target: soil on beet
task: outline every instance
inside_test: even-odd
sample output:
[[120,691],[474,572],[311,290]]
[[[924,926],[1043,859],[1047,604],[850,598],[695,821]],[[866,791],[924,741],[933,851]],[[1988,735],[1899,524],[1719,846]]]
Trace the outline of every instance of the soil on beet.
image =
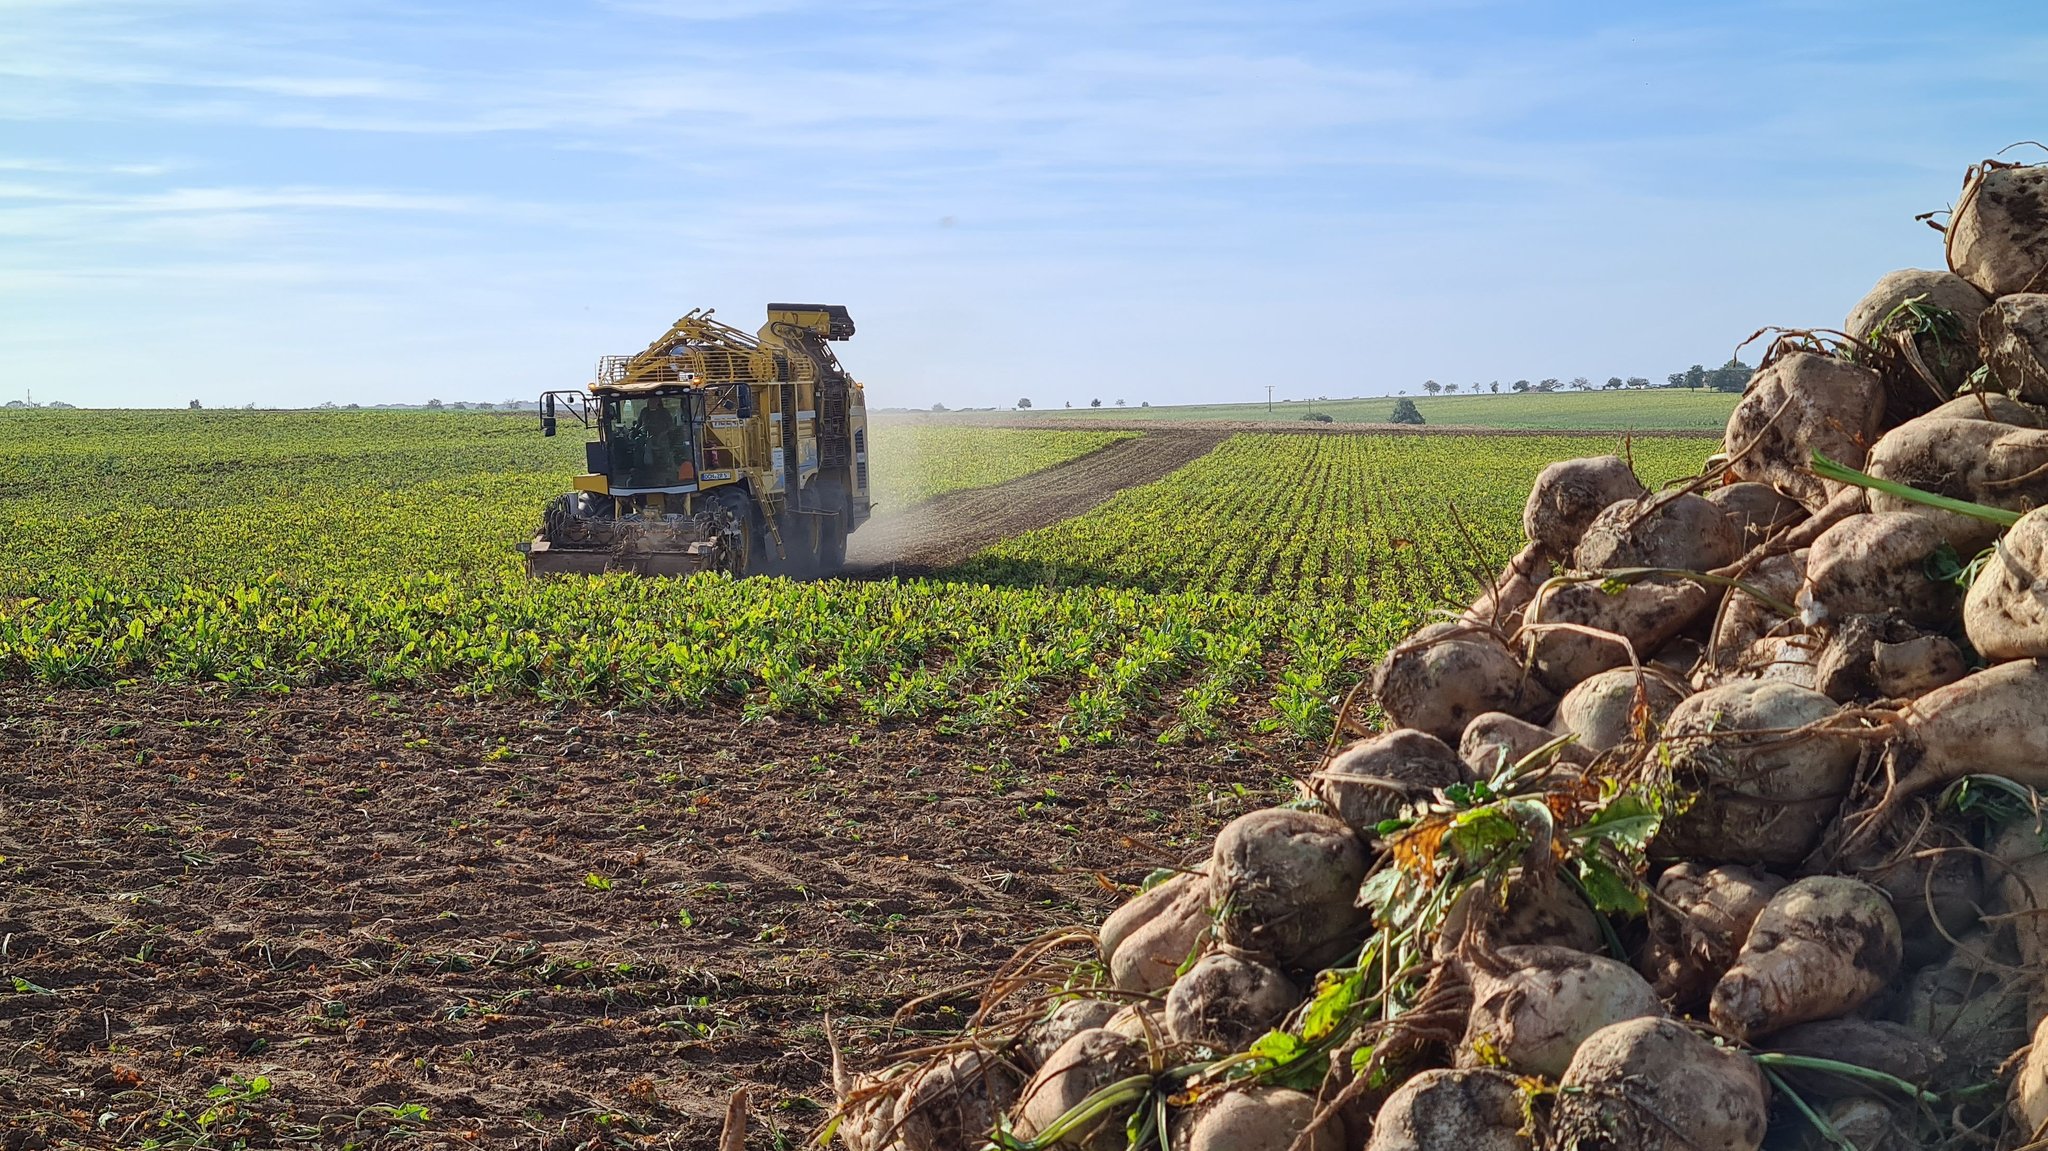
[[170,1146],[713,1146],[728,1095],[751,1087],[750,1147],[800,1147],[830,1107],[827,1011],[854,1063],[919,1031],[953,1029],[991,973],[1021,945],[1050,930],[1095,921],[1152,867],[1199,855],[1223,821],[1283,797],[1315,753],[1292,742],[1169,749],[1146,743],[1053,756],[1048,734],[953,736],[924,729],[633,713],[431,693],[324,688],[265,698],[170,685],[62,692],[0,686],[0,1115],[9,1117],[0,1146]]

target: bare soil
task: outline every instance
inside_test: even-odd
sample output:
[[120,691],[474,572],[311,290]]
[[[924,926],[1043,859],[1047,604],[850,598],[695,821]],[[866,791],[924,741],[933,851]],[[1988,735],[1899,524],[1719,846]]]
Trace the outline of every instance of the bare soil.
[[886,412],[873,415],[874,421],[939,426],[976,426],[1034,430],[1212,433],[1224,437],[1238,433],[1324,435],[1419,436],[1476,436],[1520,438],[1571,436],[1704,439],[1719,440],[1725,435],[1721,429],[1595,428],[1580,429],[1540,428],[1505,428],[1494,426],[1442,424],[1408,425],[1394,423],[1224,420],[1216,419],[1103,418],[1014,415],[999,413],[954,413],[942,415],[911,412]]
[[883,511],[848,539],[847,575],[924,575],[963,561],[996,542],[1082,514],[1121,490],[1153,482],[1211,451],[1229,435],[1228,430],[1152,424],[1140,437],[1123,441],[1006,483],[942,495],[896,512]]
[[0,698],[0,1150],[71,1146],[273,1147],[711,1147],[731,1089],[752,1088],[751,1148],[802,1146],[831,1103],[823,1014],[831,1012],[855,1062],[895,1038],[889,1017],[917,996],[935,996],[904,1028],[955,1027],[987,976],[1020,945],[1048,930],[1096,920],[1152,867],[1202,850],[1222,821],[1276,800],[1313,752],[1278,740],[1267,746],[1161,749],[1138,733],[1126,748],[1053,756],[1035,735],[948,736],[929,728],[744,720],[738,713],[674,716],[443,694],[320,687],[273,698],[157,684],[100,692],[5,685]]

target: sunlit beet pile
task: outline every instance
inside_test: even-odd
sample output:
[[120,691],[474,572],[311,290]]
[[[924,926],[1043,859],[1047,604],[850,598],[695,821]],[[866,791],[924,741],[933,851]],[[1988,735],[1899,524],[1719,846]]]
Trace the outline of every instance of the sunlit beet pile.
[[1096,929],[1042,940],[993,977],[979,1012],[953,1042],[896,1052],[885,1068],[839,1079],[832,1134],[855,1151],[1086,1149],[1469,1151],[1564,1148],[1634,1151],[2047,1146],[2048,980],[2048,827],[2036,787],[2048,787],[2048,167],[1987,162],[1972,169],[1944,230],[1948,270],[1887,274],[1836,331],[1777,331],[1705,474],[1652,493],[1622,457],[1565,460],[1542,472],[1525,504],[1526,547],[1463,614],[1422,628],[1390,651],[1369,684],[1377,713],[1346,707],[1356,741],[1332,750],[1294,803],[1249,814],[1223,828],[1208,859],[1158,875]]

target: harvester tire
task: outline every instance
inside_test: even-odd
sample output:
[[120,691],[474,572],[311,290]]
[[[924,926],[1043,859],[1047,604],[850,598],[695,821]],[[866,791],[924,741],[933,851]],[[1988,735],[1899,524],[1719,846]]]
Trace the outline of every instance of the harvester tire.
[[759,565],[765,558],[761,545],[760,533],[752,502],[744,491],[736,487],[724,487],[706,494],[703,501],[708,509],[723,512],[731,517],[739,529],[728,544],[726,568],[736,577],[756,574]]

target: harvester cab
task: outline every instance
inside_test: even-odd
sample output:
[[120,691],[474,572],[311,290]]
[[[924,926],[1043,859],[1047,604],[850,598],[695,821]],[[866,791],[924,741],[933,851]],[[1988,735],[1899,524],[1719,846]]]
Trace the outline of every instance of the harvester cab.
[[623,571],[659,575],[721,569],[740,575],[771,571],[797,575],[825,574],[842,567],[848,534],[868,517],[871,508],[864,395],[826,345],[852,336],[853,322],[843,306],[771,304],[766,324],[752,336],[714,320],[710,309],[689,312],[640,354],[604,357],[587,388],[543,392],[539,405],[542,435],[554,436],[565,418],[587,430],[586,472],[546,507],[537,536],[524,546],[529,574]]

